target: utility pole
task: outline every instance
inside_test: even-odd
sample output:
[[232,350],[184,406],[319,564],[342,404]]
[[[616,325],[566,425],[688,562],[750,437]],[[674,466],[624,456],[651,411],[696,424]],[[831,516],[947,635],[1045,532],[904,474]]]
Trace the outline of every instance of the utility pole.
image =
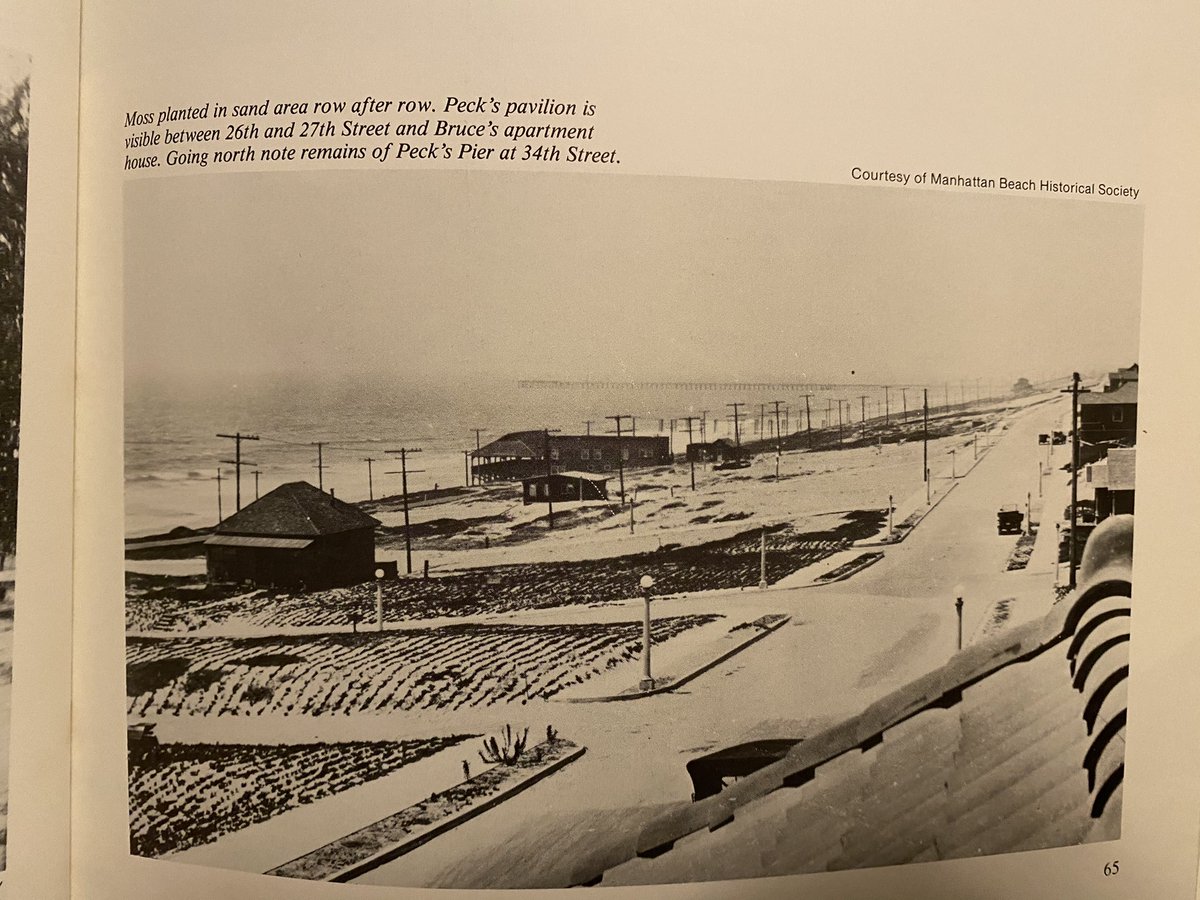
[[[832,427],[832,407],[833,401],[827,398],[827,411],[825,421],[825,425],[828,429]],[[839,436],[840,434],[840,428],[839,430]],[[839,409],[840,411],[840,404]]]
[[923,476],[927,489],[927,505],[931,503],[931,482],[928,461],[928,389],[923,389],[924,426],[923,429]]
[[907,400],[906,398],[907,388],[901,388],[902,393],[903,415],[903,420],[906,424],[907,420]]
[[558,428],[553,430],[544,427],[544,454],[546,466],[547,485],[546,483],[548,511],[548,527],[552,530],[554,526],[554,519],[552,493],[552,458],[550,442],[550,436],[552,431],[558,432]]
[[[397,450],[385,450],[385,453],[399,454],[401,462],[401,469],[399,473],[393,471],[384,474],[402,474],[402,492],[405,535],[406,557],[406,568],[407,574],[412,575],[412,555],[409,510],[407,476],[411,472],[407,468],[407,455],[422,452],[421,448],[402,448]],[[418,474],[424,470],[413,470],[411,474]]]
[[324,467],[323,460],[323,450],[324,442],[314,442],[318,450],[318,460],[316,468],[318,468],[319,478],[319,489],[323,491],[323,471]]
[[707,443],[706,432],[706,419],[708,410],[702,410],[700,420],[700,439],[702,443]]
[[812,431],[811,412],[809,402],[811,394],[805,394],[805,405],[807,433],[807,445],[809,450],[811,450],[813,445],[812,440]]
[[218,466],[215,478],[217,486],[218,512],[218,527],[223,520],[223,513],[222,502],[221,485],[222,477],[220,468]]
[[739,407],[746,405],[743,403],[728,403],[725,405],[733,408],[733,417],[735,437],[735,446],[740,447]]
[[[234,434],[218,434],[217,437],[235,440],[235,457],[234,461],[222,460],[222,464],[230,464],[235,466],[236,492],[236,510],[241,510],[240,487],[240,477],[242,462],[240,448],[241,441],[246,440],[258,441],[260,436],[245,434],[238,432]],[[247,461],[246,465],[257,465]]]
[[256,502],[259,498],[259,476],[261,475],[261,471],[256,468],[252,473],[255,478],[255,496]]
[[1079,460],[1078,407],[1078,398],[1080,393],[1089,393],[1090,389],[1080,389],[1080,375],[1075,371],[1072,375],[1071,388],[1060,392],[1072,394],[1072,431],[1071,494],[1069,556],[1069,578],[1068,587],[1073,590],[1077,585],[1078,555],[1076,551],[1078,545],[1077,516],[1077,495]]
[[885,428],[890,424],[889,417],[890,408],[889,405],[889,385],[884,385],[885,398],[884,399],[884,408]]
[[[367,457],[362,459],[367,463],[368,467],[369,500],[373,502],[373,479],[372,466],[375,459],[370,457]],[[468,451],[464,451],[466,454]]]
[[470,448],[463,450],[464,458],[464,469],[465,485],[469,487],[471,483],[470,470]]
[[780,426],[780,407],[784,401],[776,400],[770,402],[774,405],[775,421],[775,426],[777,450],[777,456],[782,455],[782,432]]
[[590,436],[592,432],[591,433],[591,428],[595,420],[586,420],[584,423],[586,427],[586,435]]
[[623,457],[622,448],[620,445],[622,419],[632,419],[632,416],[627,414],[620,415],[606,416],[605,418],[615,421],[616,425],[616,436],[618,437],[617,456],[621,502],[623,506],[625,500],[625,496],[623,472]]
[[842,404],[845,403],[848,405],[848,401],[837,399],[839,415],[839,447],[844,443],[843,430],[843,423]]
[[[689,461],[691,478],[691,489],[695,492],[695,470],[694,453],[688,451],[686,455]],[[688,416],[683,420],[686,421],[688,433],[688,440],[689,448],[692,443],[692,424],[695,419],[693,416]]]
[[865,403],[868,398],[868,395],[860,395],[861,409],[861,419],[863,438],[865,439],[867,434],[866,417],[866,408]]

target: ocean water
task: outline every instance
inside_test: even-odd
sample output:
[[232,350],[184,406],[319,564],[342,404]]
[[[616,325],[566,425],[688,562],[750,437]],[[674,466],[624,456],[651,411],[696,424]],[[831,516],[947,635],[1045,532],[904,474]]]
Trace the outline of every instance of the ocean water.
[[[637,434],[668,435],[670,419],[705,414],[707,440],[734,435],[728,402],[744,403],[740,428],[743,438],[758,438],[760,405],[768,403],[763,435],[774,435],[771,400],[780,399],[788,408],[788,431],[799,429],[804,402],[802,391],[763,393],[722,389],[643,387],[523,387],[512,378],[479,379],[457,383],[406,381],[366,376],[334,380],[302,377],[276,378],[264,376],[238,382],[217,379],[127,384],[125,402],[126,534],[132,536],[164,532],[176,526],[205,527],[218,521],[218,469],[220,473],[220,511],[227,517],[235,508],[234,443],[217,434],[258,434],[259,441],[242,441],[242,505],[254,500],[256,468],[259,495],[294,479],[318,483],[316,442],[323,442],[323,484],[349,502],[368,498],[368,457],[372,457],[374,496],[400,493],[399,458],[384,451],[415,446],[423,451],[410,457],[409,491],[465,484],[464,450],[475,448],[477,427],[483,444],[508,432],[546,427],[576,434],[586,433],[588,419],[594,433],[612,433],[614,425],[605,415],[634,414]],[[881,412],[882,391],[848,386],[816,394],[811,401],[814,428],[822,426],[831,397],[836,425],[836,399],[844,399],[848,421],[860,419],[861,395],[867,394],[867,416]],[[680,422],[674,436],[676,452],[682,452],[687,439],[686,427]],[[893,390],[891,412],[899,411],[899,398]],[[693,424],[693,438],[700,440],[699,421]]]

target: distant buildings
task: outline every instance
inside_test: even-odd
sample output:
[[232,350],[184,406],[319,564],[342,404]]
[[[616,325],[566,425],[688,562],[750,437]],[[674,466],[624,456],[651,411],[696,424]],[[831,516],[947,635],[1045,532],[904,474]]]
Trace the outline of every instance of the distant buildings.
[[1112,515],[1132,514],[1134,510],[1137,426],[1138,364],[1109,373],[1107,384],[1102,391],[1080,395],[1079,425],[1081,476],[1084,485],[1093,488],[1096,521],[1100,522]]
[[621,435],[564,435],[532,430],[509,433],[472,453],[471,474],[474,483],[522,479],[547,474],[548,463],[552,471],[595,472],[615,472],[619,467],[630,468],[672,464],[668,437]]
[[208,582],[249,582],[256,585],[314,589],[355,584],[372,579],[375,568],[374,530],[380,523],[353,505],[340,501],[307,482],[285,483],[221,522],[214,535],[205,542]]
[[1137,429],[1138,365],[1110,373],[1108,383],[1101,392],[1081,394],[1079,400],[1079,430],[1081,463],[1100,460],[1109,449],[1116,447],[1127,448],[1136,445]]
[[539,502],[602,501],[608,499],[607,484],[607,477],[584,472],[557,472],[550,475],[538,475],[523,479],[523,501],[525,505]]
[[687,444],[686,457],[689,462],[722,464],[722,463],[739,461],[749,455],[731,441],[722,438],[709,442],[702,443],[698,442]]

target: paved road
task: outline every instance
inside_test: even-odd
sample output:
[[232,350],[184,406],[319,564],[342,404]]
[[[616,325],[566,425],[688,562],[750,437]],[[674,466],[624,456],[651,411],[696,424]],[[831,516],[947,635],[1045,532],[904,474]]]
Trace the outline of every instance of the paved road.
[[999,597],[1023,593],[1049,599],[1053,573],[1005,574],[1002,569],[1016,539],[995,534],[995,512],[1002,503],[1024,503],[1027,491],[1037,492],[1037,460],[1045,456],[1035,437],[1062,417],[1063,400],[1020,413],[979,463],[902,544],[887,549],[885,559],[846,583],[771,594],[794,618],[788,626],[678,692],[632,702],[588,705],[546,704],[525,711],[530,721],[551,720],[563,735],[586,745],[589,753],[553,778],[418,850],[359,879],[363,883],[447,887],[529,887],[561,885],[569,875],[574,849],[614,828],[633,828],[669,804],[689,799],[691,788],[683,764],[701,752],[755,737],[804,737],[860,711],[865,705],[945,661],[954,652],[954,587],[962,584],[966,601],[965,632],[969,637]]

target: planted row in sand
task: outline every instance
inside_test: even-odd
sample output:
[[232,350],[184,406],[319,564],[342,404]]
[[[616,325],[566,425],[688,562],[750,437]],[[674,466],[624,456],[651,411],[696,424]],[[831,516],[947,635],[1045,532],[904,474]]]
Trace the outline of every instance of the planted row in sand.
[[307,804],[386,775],[476,735],[455,735],[397,742],[355,742],[290,745],[211,744],[165,743],[129,765],[130,838],[133,855],[156,857],[213,841],[222,836],[271,818],[290,809]]
[[[131,715],[260,715],[268,713],[316,715],[419,709],[456,709],[546,698],[637,656],[642,652],[640,622],[530,625],[462,625],[430,629],[270,638],[128,638],[127,643],[127,709]],[[686,630],[720,618],[711,614],[662,618],[653,623],[652,638],[659,644]]]
[[[385,617],[388,621],[507,612],[538,608],[619,602],[638,595],[638,582],[644,574],[653,577],[659,594],[668,594],[756,586],[760,579],[760,530],[696,546],[592,560],[483,567],[429,579],[401,579],[383,583]],[[306,593],[273,595],[263,591],[205,605],[201,611],[182,604],[151,619],[135,604],[126,610],[129,629],[179,630],[195,628],[204,623],[234,622],[263,629],[291,626],[350,627],[353,620],[370,621],[375,613],[375,584],[369,583],[354,587]],[[767,534],[767,581],[773,583],[879,531],[885,514],[872,511],[849,514],[834,528],[800,533],[788,527],[774,527]]]

